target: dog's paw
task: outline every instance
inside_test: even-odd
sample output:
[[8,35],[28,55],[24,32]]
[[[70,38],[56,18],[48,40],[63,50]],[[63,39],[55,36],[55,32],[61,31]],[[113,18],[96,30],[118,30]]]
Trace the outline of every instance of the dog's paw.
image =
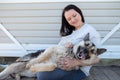
[[31,62],[30,62],[26,64],[26,68],[29,68],[33,65],[35,64]]
[[30,69],[30,71],[35,72],[37,72],[35,67],[33,66],[31,66]]
[[29,68],[33,65],[37,63],[37,60],[35,59],[33,59],[27,63],[26,68]]
[[26,66],[27,70],[28,69],[34,64],[30,63],[27,63]]

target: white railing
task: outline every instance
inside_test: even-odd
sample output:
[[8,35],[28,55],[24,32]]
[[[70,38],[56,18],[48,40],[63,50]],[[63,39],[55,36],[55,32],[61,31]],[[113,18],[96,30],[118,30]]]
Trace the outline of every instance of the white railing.
[[18,47],[21,49],[22,53],[28,54],[27,53],[27,52],[24,47],[20,44],[10,32],[1,24],[0,25],[0,29],[13,41],[17,46]]
[[112,29],[102,40],[101,43],[102,44],[110,38],[119,28],[120,30],[120,23]]

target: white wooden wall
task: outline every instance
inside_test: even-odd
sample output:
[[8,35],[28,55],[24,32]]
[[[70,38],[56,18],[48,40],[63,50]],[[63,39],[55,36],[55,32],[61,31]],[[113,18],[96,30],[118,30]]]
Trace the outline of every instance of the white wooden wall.
[[[80,7],[82,10],[85,17],[86,22],[90,24],[98,30],[101,35],[101,38],[104,38],[120,21],[120,1],[114,2],[115,1],[109,2],[105,1],[107,2],[99,1],[101,2],[96,2],[92,1],[94,2],[49,2],[29,3],[1,3],[0,6],[0,22],[18,41],[25,49],[29,52],[43,48],[49,47],[47,46],[49,45],[53,45],[58,43],[60,39],[59,32],[59,31],[61,24],[61,18],[62,10],[66,5],[70,4],[74,4]],[[14,45],[14,43],[1,29],[0,32],[0,56],[4,56],[9,54],[9,56],[19,56],[24,55],[16,45]],[[120,29],[119,29],[102,45],[115,45],[119,46],[120,44]]]

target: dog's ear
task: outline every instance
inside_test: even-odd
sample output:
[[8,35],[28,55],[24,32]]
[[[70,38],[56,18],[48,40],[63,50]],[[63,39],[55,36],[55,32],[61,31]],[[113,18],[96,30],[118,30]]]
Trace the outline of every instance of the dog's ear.
[[97,55],[99,55],[107,51],[107,49],[103,48],[98,48],[97,51]]
[[89,34],[88,32],[84,38],[84,41],[89,41]]

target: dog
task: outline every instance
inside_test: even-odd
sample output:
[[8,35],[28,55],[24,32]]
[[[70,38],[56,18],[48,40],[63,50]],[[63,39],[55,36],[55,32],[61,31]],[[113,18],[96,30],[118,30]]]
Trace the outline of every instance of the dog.
[[[90,47],[92,43],[89,40],[89,36],[87,33],[87,35],[84,39],[83,41],[82,41],[78,44],[74,46],[72,47],[74,48],[66,48],[62,46],[53,46],[45,50],[41,50],[34,53],[31,53],[19,58],[13,63],[11,64],[3,70],[0,74],[0,80],[5,80],[8,76],[13,75],[15,75],[15,79],[18,80],[20,80],[21,76],[32,77],[36,77],[36,72],[43,71],[50,71],[54,70],[57,66],[57,59],[62,56],[62,57],[69,56],[69,54],[72,58],[74,57],[78,59],[86,59],[90,58],[91,53],[93,53],[94,49],[96,52],[95,54],[94,52],[94,55],[102,53],[106,51],[106,49],[99,49],[94,46],[94,48]],[[87,53],[91,52],[90,54]],[[72,53],[72,57],[71,55]],[[29,68],[30,66],[30,70]]]
[[[63,46],[54,46],[52,47],[51,47],[47,49],[40,55],[36,58],[32,59],[27,65],[28,68],[30,68],[30,71],[34,72],[47,71],[53,71],[57,66],[57,60],[61,57],[67,57],[65,56],[69,55],[69,51],[68,48],[67,48]],[[106,49],[97,49],[93,43],[89,40],[89,32],[85,37],[83,41],[80,41],[80,43],[74,46],[73,45],[73,49],[72,53],[76,56],[74,57],[80,59],[85,58],[83,59],[91,58],[88,60],[84,61],[85,63],[90,64],[94,56],[98,56],[97,55],[102,53],[106,51]],[[80,49],[81,48],[83,49]]]

